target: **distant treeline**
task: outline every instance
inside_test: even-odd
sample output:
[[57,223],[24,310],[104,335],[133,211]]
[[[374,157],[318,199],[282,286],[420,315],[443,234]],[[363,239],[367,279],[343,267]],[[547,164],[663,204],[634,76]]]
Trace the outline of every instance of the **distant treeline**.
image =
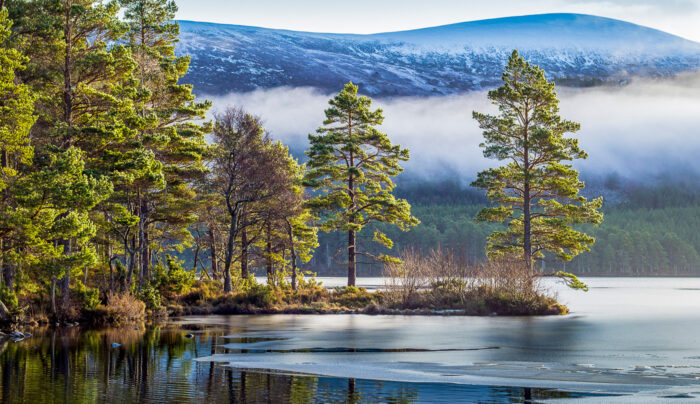
[[[596,242],[589,253],[583,254],[566,263],[554,260],[545,260],[542,267],[547,272],[561,269],[583,275],[700,275],[700,204],[700,191],[690,182],[655,180],[656,184],[645,185],[612,177],[607,179],[595,179],[587,181],[589,187],[605,195],[604,213],[606,219],[599,227],[587,226],[584,230],[595,238]],[[410,201],[414,215],[422,222],[417,227],[406,233],[386,228],[387,233],[395,242],[394,250],[410,247],[425,251],[438,247],[453,249],[463,254],[467,261],[474,263],[485,260],[486,238],[498,225],[475,222],[474,217],[487,202],[482,192],[454,181],[414,181],[399,181],[396,194]],[[343,241],[342,235],[320,233],[319,238],[320,246],[307,268],[322,275],[344,275],[343,256],[335,256],[336,251]],[[359,266],[359,276],[380,275],[382,270],[381,265],[369,262]],[[367,235],[360,234],[360,250]],[[365,248],[373,247],[368,241]]]

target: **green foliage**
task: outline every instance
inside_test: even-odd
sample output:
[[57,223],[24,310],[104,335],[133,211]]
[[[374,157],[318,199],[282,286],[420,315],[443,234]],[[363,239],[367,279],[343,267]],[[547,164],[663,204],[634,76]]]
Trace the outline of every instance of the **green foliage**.
[[90,310],[97,308],[101,303],[100,296],[100,292],[98,288],[92,288],[88,287],[81,283],[78,283],[77,286],[76,291],[79,295],[83,304],[83,308]]
[[557,271],[554,276],[559,278],[569,287],[576,290],[581,290],[587,292],[589,289],[587,285],[579,280],[575,275],[561,271]]
[[602,197],[589,201],[578,193],[585,186],[578,178],[578,172],[567,161],[586,158],[586,153],[578,146],[578,140],[563,135],[578,131],[580,124],[562,119],[558,114],[558,102],[553,83],[547,81],[543,70],[526,62],[515,50],[510,57],[502,78],[503,86],[488,92],[488,97],[499,109],[499,115],[473,114],[483,132],[484,142],[480,145],[486,158],[509,161],[506,165],[481,171],[472,185],[486,190],[488,198],[497,205],[481,209],[476,220],[502,223],[507,221],[507,229],[495,231],[488,237],[488,257],[522,256],[529,268],[533,258],[541,258],[548,252],[567,262],[583,251],[588,251],[595,240],[572,226],[584,223],[600,224],[604,218],[600,212]]
[[297,282],[297,286],[299,290],[308,289],[310,290],[315,289],[319,289],[323,287],[322,282],[318,281],[314,272],[308,271],[302,271],[298,273]]
[[248,304],[262,308],[269,308],[277,302],[277,298],[273,287],[255,282],[250,284],[244,289],[242,291],[235,295],[234,300],[240,304]]
[[331,302],[347,308],[364,308],[374,301],[375,296],[368,292],[365,288],[352,286],[345,287],[338,287],[334,289],[331,295]]
[[150,283],[148,283],[143,286],[141,291],[137,295],[139,300],[145,303],[147,309],[153,311],[159,310],[162,306],[162,299],[161,295],[159,291],[155,286]]
[[195,275],[194,271],[189,271],[183,268],[183,261],[169,255],[166,257],[168,268],[166,285],[167,289],[173,292],[180,293],[187,292],[193,286],[195,279]]
[[166,255],[166,266],[158,264],[154,266],[154,276],[150,283],[154,287],[164,294],[176,293],[179,294],[189,292],[195,281],[195,275],[194,271],[186,270],[183,266],[183,261],[170,255]]
[[[393,224],[406,231],[420,222],[411,215],[410,206],[406,200],[397,198],[393,195],[394,183],[391,179],[403,171],[399,163],[409,159],[409,150],[391,143],[387,135],[375,128],[383,122],[384,117],[381,109],[371,110],[371,98],[358,95],[358,86],[348,82],[341,92],[329,100],[330,107],[325,110],[326,119],[315,135],[309,135],[310,148],[307,152],[309,169],[304,179],[304,184],[316,192],[306,205],[320,216],[320,226],[323,231],[340,231],[349,233],[348,251],[350,264],[349,270],[354,273],[355,233],[374,222]],[[379,227],[375,227],[373,240],[389,249],[394,244]],[[385,261],[385,255],[373,257]],[[353,279],[354,274],[348,274]]]
[[0,301],[5,304],[5,306],[10,310],[15,310],[18,306],[18,299],[16,294],[4,284],[0,284]]

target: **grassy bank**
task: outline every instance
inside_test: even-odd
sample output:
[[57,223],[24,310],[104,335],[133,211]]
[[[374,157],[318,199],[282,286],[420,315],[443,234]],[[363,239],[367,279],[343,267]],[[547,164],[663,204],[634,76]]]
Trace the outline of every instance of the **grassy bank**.
[[546,294],[538,286],[539,275],[526,270],[516,263],[499,262],[473,266],[465,265],[450,251],[434,250],[427,256],[408,250],[402,255],[401,263],[387,265],[384,273],[385,285],[382,290],[372,291],[356,287],[327,288],[313,278],[300,277],[296,288],[292,287],[283,273],[268,284],[258,283],[252,276],[246,279],[237,278],[233,292],[224,293],[221,282],[213,280],[195,280],[193,272],[186,271],[174,261],[167,267],[159,268],[152,280],[138,289],[127,290],[123,288],[103,293],[96,292],[97,288],[76,289],[71,292],[69,305],[70,310],[55,316],[51,314],[51,303],[48,297],[37,295],[21,295],[12,315],[12,323],[40,323],[56,325],[73,325],[77,322],[103,326],[150,318],[164,318],[169,316],[220,314],[316,314],[339,313],[448,315],[553,315],[568,314],[568,309]]
[[415,292],[408,301],[397,299],[393,291],[378,291],[370,292],[363,288],[351,287],[328,289],[321,287],[305,288],[294,291],[289,289],[261,285],[250,290],[213,297],[206,297],[197,290],[168,302],[166,307],[169,315],[238,314],[343,314],[348,313],[381,314],[465,315],[552,315],[568,313],[568,308],[557,303],[555,299],[542,294],[526,295],[515,295],[506,290],[482,288],[464,294],[445,285]]

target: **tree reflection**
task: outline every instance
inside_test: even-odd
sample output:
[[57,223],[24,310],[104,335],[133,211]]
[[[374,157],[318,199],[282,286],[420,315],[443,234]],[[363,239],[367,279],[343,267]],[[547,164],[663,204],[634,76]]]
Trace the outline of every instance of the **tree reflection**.
[[[146,328],[143,324],[115,329],[89,330],[70,328],[34,330],[35,336],[18,343],[10,342],[0,343],[0,403],[151,403],[214,402],[249,403],[377,402],[408,403],[440,397],[453,401],[466,397],[487,397],[489,402],[507,402],[516,397],[523,398],[523,390],[515,389],[449,385],[434,383],[403,383],[348,379],[244,370],[212,362],[197,362],[194,358],[217,354],[217,343],[226,344],[224,336],[232,334],[232,329],[224,326],[192,330],[173,325],[153,325]],[[565,397],[567,393],[532,390],[535,398]],[[195,338],[184,338],[188,332],[195,332]],[[112,348],[113,342],[121,345]]]

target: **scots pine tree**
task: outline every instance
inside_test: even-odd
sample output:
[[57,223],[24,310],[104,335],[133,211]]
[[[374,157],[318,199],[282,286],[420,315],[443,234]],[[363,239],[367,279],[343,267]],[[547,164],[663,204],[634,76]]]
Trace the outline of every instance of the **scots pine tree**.
[[138,145],[151,152],[161,164],[165,182],[163,187],[159,182],[137,184],[131,192],[137,196],[138,234],[138,248],[140,259],[140,279],[149,276],[152,256],[151,246],[155,245],[160,251],[167,250],[170,245],[184,242],[191,238],[187,229],[196,219],[196,201],[193,183],[205,171],[204,158],[208,148],[205,136],[211,129],[210,123],[196,123],[203,119],[212,103],[196,101],[192,86],[178,83],[187,72],[190,60],[188,56],[176,56],[174,50],[179,34],[179,26],[174,20],[177,7],[172,0],[121,0],[125,9],[124,16],[129,28],[125,41],[130,49],[137,64],[135,75],[138,82],[138,94],[136,108],[139,115],[138,133]]
[[[17,83],[16,72],[24,68],[27,59],[9,44],[11,22],[8,18],[8,12],[0,6],[0,269],[2,277],[0,281],[0,289],[4,289],[7,295],[14,296],[14,289],[16,269],[20,262],[22,254],[18,247],[22,233],[19,225],[24,221],[26,212],[18,202],[16,185],[22,174],[23,168],[30,164],[34,152],[30,145],[29,132],[35,120],[33,107],[34,97],[28,87]],[[7,320],[5,308],[5,302],[0,301],[0,320]]]
[[507,222],[507,229],[492,233],[488,238],[487,255],[492,258],[505,257],[522,257],[525,267],[532,269],[534,259],[542,258],[546,251],[565,261],[589,249],[595,239],[575,229],[575,225],[585,223],[600,224],[603,218],[600,212],[602,197],[589,201],[578,193],[585,186],[569,161],[587,158],[586,153],[579,147],[578,140],[564,135],[579,131],[580,124],[560,118],[555,84],[548,81],[543,70],[526,61],[514,50],[502,75],[503,85],[488,93],[488,97],[499,109],[499,115],[491,115],[474,112],[473,116],[483,131],[484,141],[481,145],[485,157],[508,162],[504,165],[480,172],[472,185],[486,190],[488,198],[497,205],[485,208],[478,213],[477,221]]
[[135,65],[128,48],[117,43],[128,28],[118,19],[119,7],[115,2],[105,3],[89,0],[36,0],[28,2],[13,2],[13,9],[16,14],[16,32],[30,60],[21,78],[37,93],[36,112],[39,118],[32,130],[32,140],[35,150],[34,164],[31,168],[35,186],[27,189],[25,196],[31,210],[35,212],[33,225],[40,227],[46,248],[37,249],[40,265],[51,279],[53,297],[55,281],[61,279],[62,314],[69,315],[71,277],[95,262],[94,246],[90,241],[97,231],[90,214],[94,207],[108,196],[112,189],[111,171],[105,161],[112,151],[120,149],[133,134],[126,122],[134,119],[133,106],[134,82],[132,74]]
[[[388,256],[374,256],[357,250],[357,234],[366,226],[379,222],[397,225],[402,230],[407,230],[420,222],[410,214],[410,206],[406,200],[395,198],[392,192],[395,186],[391,178],[402,172],[400,162],[409,160],[409,150],[391,143],[387,135],[375,128],[384,120],[382,109],[371,110],[371,98],[358,95],[358,87],[350,82],[344,86],[343,90],[329,101],[330,107],[325,110],[326,119],[315,135],[309,135],[310,149],[306,152],[309,158],[305,184],[316,193],[307,206],[320,215],[321,229],[327,232],[336,230],[346,232],[348,237],[347,247],[348,285],[354,287],[356,280],[356,256],[360,254],[383,261],[390,260]],[[373,240],[389,248],[393,245],[392,241],[375,225]]]

